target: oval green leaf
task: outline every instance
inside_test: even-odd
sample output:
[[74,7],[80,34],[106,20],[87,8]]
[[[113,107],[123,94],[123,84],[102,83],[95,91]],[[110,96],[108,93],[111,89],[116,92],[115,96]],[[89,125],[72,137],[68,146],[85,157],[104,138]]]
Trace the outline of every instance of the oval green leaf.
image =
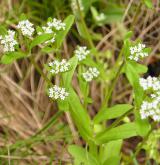
[[53,36],[53,34],[43,34],[41,35],[40,35],[34,38],[32,42],[31,41],[30,49],[31,49],[36,46],[45,42],[46,41],[50,40]]
[[10,64],[14,62],[15,60],[20,59],[28,56],[24,53],[22,52],[12,52],[10,53],[4,54],[1,59],[1,63],[4,64]]
[[99,112],[94,118],[93,120],[95,124],[98,124],[100,122],[105,121],[103,120],[113,119],[121,116],[131,109],[133,108],[133,106],[129,104],[118,104],[120,105],[116,105],[114,106],[109,108],[105,108],[100,111]]

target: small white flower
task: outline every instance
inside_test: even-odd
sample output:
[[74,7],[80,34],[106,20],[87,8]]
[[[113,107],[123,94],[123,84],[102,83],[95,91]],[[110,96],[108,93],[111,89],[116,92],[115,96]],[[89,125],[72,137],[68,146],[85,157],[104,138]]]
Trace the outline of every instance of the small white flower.
[[66,24],[62,22],[62,21],[55,18],[53,18],[53,20],[47,23],[48,27],[53,28],[54,28],[59,31],[60,30],[65,30]]
[[88,51],[86,46],[78,46],[76,50],[74,52],[78,59],[80,61],[84,60],[86,57],[90,52],[89,49]]
[[97,78],[99,74],[99,72],[97,68],[95,67],[92,68],[91,66],[85,73],[82,73],[83,78],[88,82],[92,81],[94,79],[92,78]]
[[143,119],[144,119],[148,117],[150,117],[154,120],[156,121],[160,121],[160,112],[159,105],[160,107],[159,101],[158,103],[156,99],[151,102],[143,101],[142,105],[141,106],[140,112],[142,120]]
[[148,75],[147,79],[142,78],[141,77],[139,81],[142,88],[145,90],[151,89],[155,91],[160,90],[160,80],[158,78],[149,76]]
[[92,81],[93,77],[93,75],[88,71],[84,73],[82,73],[83,78],[88,82]]
[[54,17],[51,21],[47,22],[47,25],[46,26],[42,26],[42,30],[37,32],[38,35],[47,34],[53,34],[53,38],[51,40],[44,42],[47,43],[54,43],[55,42],[55,38],[56,34],[55,30],[59,31],[60,30],[65,30],[65,28],[66,24],[62,22],[62,21],[55,18]]
[[140,78],[140,84],[145,92],[146,91],[147,91],[149,99],[151,100],[149,101],[143,101],[141,107],[140,112],[142,120],[143,119],[148,118],[146,117],[151,117],[152,119],[156,121],[160,121],[160,82],[159,78],[155,77],[152,77],[150,76],[145,79],[144,78]]
[[94,78],[98,77],[99,73],[98,69],[95,67],[91,67],[90,66],[89,71],[93,76]]
[[53,31],[51,27],[49,27],[43,26],[42,28],[44,33],[51,34],[53,33]]
[[33,34],[35,30],[33,27],[33,24],[28,20],[22,20],[24,21],[20,21],[17,26],[17,28],[21,30],[22,34],[25,36],[31,37]]
[[129,48],[130,50],[130,56],[128,58],[131,60],[137,61],[140,59],[138,58],[143,58],[148,56],[148,53],[144,52],[144,48],[146,47],[145,44],[142,44],[140,43],[136,45]]
[[68,71],[70,67],[70,63],[68,62],[64,59],[63,58],[61,62],[60,62],[57,60],[54,61],[49,63],[48,65],[49,65],[51,69],[50,70],[51,73],[54,74],[62,73]]
[[58,87],[57,85],[52,86],[54,87],[49,88],[48,94],[49,92],[49,97],[54,99],[57,100],[57,99],[64,100],[67,96],[68,98],[69,93],[67,92],[66,92],[65,88]]
[[9,30],[8,29],[8,34],[4,36],[1,36],[1,43],[3,46],[3,51],[6,52],[11,52],[15,51],[15,45],[18,45],[18,42],[14,39],[15,37],[15,31]]

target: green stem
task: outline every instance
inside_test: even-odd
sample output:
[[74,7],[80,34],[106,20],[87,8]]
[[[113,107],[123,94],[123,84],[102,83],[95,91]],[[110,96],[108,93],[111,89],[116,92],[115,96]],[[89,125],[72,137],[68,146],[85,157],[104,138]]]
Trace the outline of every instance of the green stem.
[[142,2],[143,1],[141,1],[136,10],[136,12],[132,22],[131,29],[132,31],[135,26],[136,20],[137,22],[137,16],[138,18],[140,11],[141,13]]
[[134,156],[136,156],[140,151],[143,146],[148,139],[153,130],[157,123],[153,122],[155,123],[152,123],[150,131],[149,131],[143,140],[140,144],[140,145],[137,146],[136,149]]
[[98,149],[94,142],[91,142],[89,145],[89,152],[94,156],[97,158],[98,153]]
[[117,70],[118,66],[119,68],[116,74],[112,84],[111,83],[111,87],[109,87],[109,90],[105,96],[104,100],[100,109],[102,109],[106,106],[108,106],[108,103],[114,89],[117,81],[121,72],[122,69],[124,65],[124,60],[120,66],[120,61],[121,61],[124,50],[124,45],[121,50],[117,60],[113,68],[113,71],[111,72],[115,72]]
[[144,144],[145,144],[149,137],[155,127],[157,123],[155,121],[153,124],[152,122],[151,129],[150,130],[144,138],[142,142],[136,147],[135,152],[132,157],[131,156],[127,163],[127,165],[130,165],[133,159],[133,156],[135,158],[138,154],[142,148]]
[[47,131],[51,126],[57,122],[58,116],[59,118],[62,114],[62,111],[58,111],[49,121],[47,124],[34,135],[31,137],[35,137],[43,132]]
[[[131,109],[124,114],[120,117],[115,120],[112,124],[103,131],[98,133],[97,134],[96,136],[98,137],[102,135],[103,134],[105,133],[103,132],[107,132],[111,129],[117,126],[124,118],[126,116],[132,112],[133,110],[133,108]],[[105,123],[104,122],[104,124],[105,124]]]
[[120,117],[113,122],[108,128],[107,126],[107,131],[115,127],[123,120],[125,116],[129,115],[133,110],[133,108],[131,109],[125,113]]
[[[46,76],[37,64],[32,56],[29,57],[29,58],[31,62],[39,73],[44,79],[48,84],[52,86],[53,85],[51,81]],[[74,127],[73,123],[72,122],[71,117],[69,113],[65,113],[66,115],[69,126],[74,137],[74,140],[76,138],[75,142],[76,140],[77,144],[79,140],[77,137],[79,137],[76,135],[78,135],[75,128]],[[52,123],[53,125],[54,117],[52,122],[52,119],[44,128],[44,129],[39,131],[36,135],[40,133],[50,126]],[[61,114],[61,111],[57,114],[57,115]]]
[[88,102],[87,99],[88,95],[89,87],[88,83],[84,84],[87,85],[85,87],[84,100],[84,108],[87,109]]
[[31,62],[34,66],[38,72],[44,79],[48,84],[52,86],[53,84],[52,83],[48,78],[47,76],[46,78],[46,76],[42,71],[35,61],[35,60],[31,55],[29,58]]
[[124,61],[123,61],[118,70],[116,74],[115,78],[112,83],[110,88],[109,89],[108,93],[107,94],[104,99],[104,100],[100,109],[103,109],[105,107],[103,106],[108,106],[108,103],[111,97],[112,93],[114,89],[118,79],[122,69],[125,63]]
[[90,47],[90,48],[94,48],[94,45],[89,32],[87,26],[83,17],[82,12],[80,8],[80,5],[78,0],[76,0],[77,5],[78,7],[78,11],[80,16],[80,20],[82,24],[85,31],[86,38],[88,39],[88,43]]

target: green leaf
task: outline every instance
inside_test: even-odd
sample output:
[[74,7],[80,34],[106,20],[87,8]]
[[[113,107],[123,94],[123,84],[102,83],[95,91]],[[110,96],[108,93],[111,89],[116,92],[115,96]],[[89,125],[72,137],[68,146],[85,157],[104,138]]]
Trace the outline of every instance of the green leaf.
[[82,137],[87,140],[91,139],[92,137],[91,123],[90,118],[87,112],[83,107],[80,101],[78,96],[74,90],[73,89],[71,84],[72,78],[78,62],[76,55],[69,60],[70,66],[71,64],[71,69],[69,71],[62,74],[63,81],[64,87],[68,90],[69,94],[69,96],[67,100],[70,107],[70,109],[69,109],[75,123]]
[[69,109],[69,105],[67,99],[67,98],[64,100],[59,100],[57,101],[59,110],[62,111],[68,111]]
[[143,100],[144,92],[142,88],[139,83],[139,73],[145,73],[147,69],[146,68],[146,67],[140,64],[136,64],[135,62],[127,62],[126,66],[125,67],[125,73],[128,79],[134,90],[134,95],[135,103],[136,107],[134,111],[135,117],[135,121],[138,133],[140,134],[138,135],[145,136],[147,134],[150,129],[150,126],[148,121],[146,120],[142,120],[139,112],[140,106]]
[[154,8],[153,7],[153,5],[152,0],[144,0],[145,5],[150,9]]
[[69,153],[73,156],[74,160],[74,164],[77,165],[83,164],[84,165],[99,165],[99,164],[95,157],[88,152],[88,151],[81,147],[74,145],[70,145],[68,148]]
[[45,42],[46,41],[50,40],[53,36],[53,34],[44,34],[40,35],[34,38],[30,45],[30,49],[31,49],[36,46]]
[[104,11],[102,12],[105,14],[106,18],[105,23],[109,23],[120,22],[122,20],[124,12],[124,9],[120,6],[116,4],[114,2],[112,3],[108,3],[107,6],[106,6]]
[[109,108],[105,108],[98,112],[98,113],[94,118],[93,120],[95,124],[96,124],[105,120],[112,119],[116,118],[121,116],[131,109],[133,108],[133,106],[128,104],[118,104],[120,105],[116,105],[114,106]]
[[84,12],[86,13],[94,2],[99,1],[97,0],[81,0],[82,2],[82,4],[84,8]]
[[[71,84],[73,75],[77,65],[78,61],[77,57],[75,56],[73,57],[68,61],[70,64],[71,69],[69,71],[62,74],[63,83],[65,88],[67,89],[71,88]],[[58,105],[59,109],[65,111],[69,110],[69,106],[68,99],[63,101],[58,101]]]
[[46,46],[40,50],[45,53],[49,53],[55,50],[56,52],[55,48],[47,46]]
[[62,114],[62,113],[63,112],[60,111],[56,112],[46,124],[34,135],[34,137],[42,133],[43,133],[53,126],[57,121]]
[[120,153],[122,144],[122,140],[120,139],[121,140],[117,140],[111,141],[105,144],[100,147],[100,159],[102,164],[105,165],[116,165],[120,164]]
[[20,21],[28,19],[26,15],[27,14],[22,13],[20,16]]
[[133,35],[133,31],[128,31],[125,35],[124,40],[126,40],[130,39]]
[[92,6],[91,9],[92,14],[95,19],[96,19],[96,18],[99,14],[95,7]]
[[140,136],[145,137],[150,130],[151,128],[150,124],[148,120],[149,119],[144,119],[142,120],[139,113],[137,112],[136,116],[135,117],[135,121],[137,132]]
[[134,61],[130,61],[129,64],[132,65],[132,69],[134,66],[134,70],[138,73],[136,74],[143,74],[147,72],[148,71],[148,67],[147,67],[144,65],[138,63]]
[[10,53],[4,54],[1,59],[1,63],[4,64],[10,64],[14,62],[15,60],[20,59],[28,56],[24,53],[22,52],[12,52]]
[[7,34],[7,29],[2,25],[0,25],[0,35],[4,35]]
[[97,25],[102,26],[104,23],[106,19],[106,15],[105,17],[104,13],[99,13],[96,8],[92,6],[91,8],[91,12],[94,20]]
[[85,140],[89,142],[90,141],[94,139],[92,139],[92,135],[91,122],[90,117],[87,112],[83,107],[80,101],[78,96],[75,91],[71,88],[69,90],[69,95],[68,102],[70,106],[70,112],[77,127],[81,135]]
[[56,47],[57,49],[61,47],[59,46],[61,46],[63,41],[64,41],[65,38],[71,28],[72,24],[73,26],[74,20],[74,16],[73,15],[69,15],[64,21],[64,22],[66,25],[66,27],[64,31],[61,31],[57,32],[56,37],[56,43],[55,41]]
[[136,125],[135,123],[126,123],[128,124],[124,124],[116,127],[109,130],[107,130],[96,135],[95,140],[96,138],[96,143],[99,144],[103,144],[113,140],[124,139],[128,138],[139,135],[137,134]]
[[144,93],[142,88],[139,83],[139,76],[134,65],[132,63],[128,62],[127,62],[125,66],[125,73],[127,77],[127,78],[132,86],[134,90],[134,95],[135,103],[137,107],[140,107],[141,104],[143,99],[143,95]]
[[88,34],[87,36],[86,34],[86,30],[84,26],[80,21],[76,21],[76,24],[79,35],[85,39],[87,39]]

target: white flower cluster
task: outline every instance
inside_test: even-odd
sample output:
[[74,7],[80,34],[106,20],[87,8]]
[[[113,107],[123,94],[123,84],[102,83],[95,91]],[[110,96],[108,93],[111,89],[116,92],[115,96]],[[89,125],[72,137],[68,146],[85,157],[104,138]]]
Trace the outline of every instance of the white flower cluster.
[[144,90],[148,90],[151,89],[155,91],[160,90],[160,81],[157,77],[153,77],[149,76],[146,78],[148,79],[140,78],[139,83],[140,81],[140,84]]
[[[51,62],[48,64],[50,68],[50,72],[53,74],[56,74],[68,71],[70,67],[70,63],[68,62],[64,59],[61,60],[63,61],[54,60],[56,61]],[[49,88],[49,97],[55,99],[55,100],[59,99],[64,100],[69,94],[70,93],[66,92],[65,88],[58,87],[57,85],[52,86],[54,87]]]
[[140,112],[142,120],[143,119],[148,118],[146,117],[151,117],[152,119],[156,121],[160,121],[160,80],[158,78],[149,76],[147,79],[141,78],[140,79],[140,84],[144,91],[147,91],[151,93],[149,97],[149,100],[151,101],[143,101],[141,107]]
[[47,26],[42,26],[42,31],[40,31],[39,30],[38,35],[42,35],[43,33],[50,34],[54,33],[53,29],[55,29],[59,31],[60,30],[65,30],[65,28],[66,24],[62,22],[62,21],[55,18],[52,19],[54,20],[47,22]]
[[50,64],[48,64],[51,68],[50,72],[53,74],[56,74],[68,71],[70,67],[70,63],[68,62],[64,59],[63,58],[61,62],[60,62],[57,60],[54,61],[49,63]]
[[160,103],[159,105],[160,101],[160,96],[157,96],[156,99],[151,102],[145,101],[144,100],[141,106],[140,115],[141,113],[141,118],[144,119],[148,117],[154,118],[152,119],[155,121],[160,121]]
[[54,28],[59,31],[60,30],[65,30],[66,24],[62,22],[62,21],[55,18],[53,18],[53,20],[48,22],[47,25],[49,26],[47,27]]
[[33,24],[28,20],[23,20],[19,22],[17,26],[17,28],[21,30],[22,34],[25,36],[31,37],[33,34],[35,30],[33,27]]
[[82,74],[83,78],[88,82],[92,81],[94,79],[92,78],[97,78],[99,74],[99,72],[97,68],[95,67],[91,67],[87,70],[89,71],[86,71],[86,72]]
[[52,86],[54,87],[49,88],[49,97],[55,99],[55,100],[59,99],[64,100],[67,96],[68,98],[69,93],[67,92],[66,92],[65,88],[58,87],[57,85]]
[[58,31],[61,30],[65,30],[66,24],[62,22],[62,21],[55,18],[53,18],[52,21],[47,22],[47,26],[42,26],[42,31],[40,31],[39,30],[38,35],[42,35],[44,33],[50,34],[54,33],[53,29],[58,30]]
[[145,44],[143,44],[139,43],[138,45],[130,47],[130,54],[129,59],[132,60],[137,61],[140,59],[138,58],[143,58],[148,56],[148,53],[144,52],[144,48],[146,47]]
[[90,52],[89,49],[88,51],[86,46],[77,46],[77,48],[74,52],[78,59],[80,61],[84,60],[86,57]]
[[44,26],[42,26],[42,28],[43,32],[38,32],[38,35],[47,34],[52,34],[53,32],[52,28]]
[[18,42],[14,39],[15,37],[15,32],[11,30],[8,30],[8,34],[4,36],[0,36],[1,43],[3,46],[3,51],[6,52],[11,52],[15,51],[15,45],[18,45]]
[[61,30],[65,30],[66,24],[62,22],[62,21],[55,18],[54,17],[51,21],[47,22],[47,26],[42,26],[42,31],[38,31],[38,35],[47,34],[52,34],[53,32],[53,36],[51,40],[50,38],[50,40],[45,42],[46,44],[50,43],[54,43],[55,42],[55,38],[56,34],[54,30],[53,29],[57,30],[57,31]]

